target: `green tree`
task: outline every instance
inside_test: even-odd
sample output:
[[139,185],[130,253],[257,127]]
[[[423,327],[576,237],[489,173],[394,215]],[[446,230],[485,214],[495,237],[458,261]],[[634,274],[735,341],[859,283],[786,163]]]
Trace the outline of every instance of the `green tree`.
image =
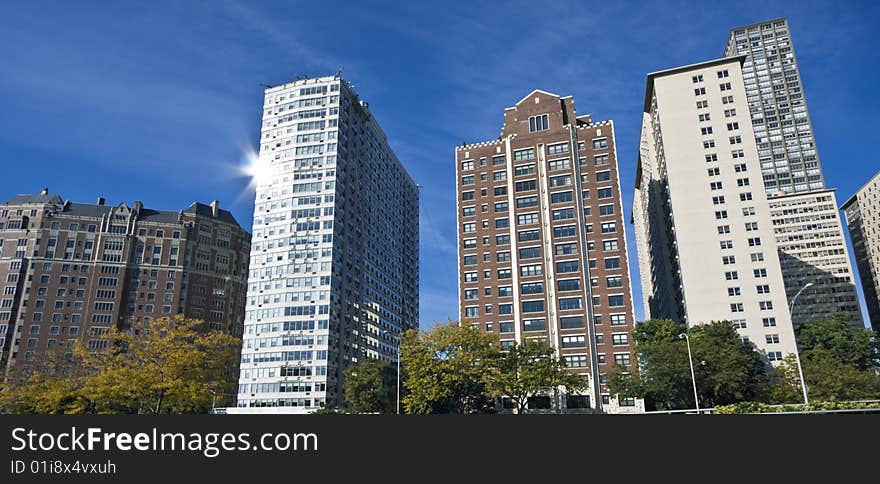
[[686,330],[685,325],[669,320],[655,319],[637,323],[631,333],[639,364],[639,372],[635,375],[625,367],[617,365],[609,373],[609,391],[614,394],[644,398],[647,408],[651,410],[664,410],[686,408],[693,408],[694,404],[687,353],[685,342],[677,336]]
[[[219,390],[230,390],[227,382],[228,370],[235,361],[240,340],[227,334],[212,330],[204,322],[177,317],[152,320],[148,323],[136,323],[125,331],[115,330],[110,335],[112,343],[106,351],[92,352],[79,344],[71,357],[36,367],[30,375],[13,379],[0,395],[0,404],[5,412],[29,413],[204,413],[211,407],[213,394]],[[221,395],[232,391],[220,391]]]
[[404,382],[406,392],[402,401],[407,413],[425,414],[430,413],[482,413],[492,411],[492,401],[487,386],[497,373],[496,361],[500,357],[497,336],[449,320],[448,324],[441,324],[426,332],[408,331],[404,336],[401,348],[402,367],[405,377]]
[[396,394],[395,369],[390,363],[374,359],[367,359],[357,364],[351,365],[344,371],[344,393],[348,411],[354,413],[377,413],[390,414],[395,412]]
[[[612,393],[645,398],[647,408],[660,410],[694,408],[693,390],[686,341],[678,337],[686,330],[685,325],[668,320],[649,320],[636,325],[632,333],[640,366],[639,374],[630,374],[624,367],[617,367],[609,374],[609,388]],[[755,399],[766,387],[766,366],[761,357],[753,348],[743,343],[730,322],[713,322],[691,326],[687,331],[690,338],[696,384],[701,408]]]
[[520,344],[515,344],[501,354],[497,360],[497,371],[493,373],[493,378],[487,382],[491,395],[497,398],[507,397],[512,400],[519,414],[526,413],[529,398],[542,391],[563,387],[570,392],[585,389],[586,383],[583,378],[567,370],[562,360],[556,357],[554,350],[545,341],[527,340]]
[[880,342],[874,332],[866,328],[850,324],[849,316],[845,313],[837,313],[826,319],[810,323],[801,328],[798,337],[798,341],[802,352],[808,353],[814,350],[822,350],[828,352],[830,357],[842,364],[854,367],[863,370],[872,369],[880,367]]

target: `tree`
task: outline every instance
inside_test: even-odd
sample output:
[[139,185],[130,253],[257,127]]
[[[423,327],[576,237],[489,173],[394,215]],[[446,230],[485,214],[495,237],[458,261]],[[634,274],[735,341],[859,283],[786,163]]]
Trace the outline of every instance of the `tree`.
[[404,335],[401,352],[406,393],[402,401],[407,413],[482,413],[492,411],[492,402],[487,387],[487,382],[492,380],[497,372],[495,363],[499,357],[498,340],[494,334],[481,332],[477,329],[461,325],[457,322],[450,321],[446,324],[438,325],[428,332],[409,331]]
[[[636,325],[632,333],[641,370],[637,375],[630,374],[622,367],[616,367],[609,376],[609,388],[613,393],[644,398],[648,408],[660,410],[694,408],[693,385],[691,378],[686,341],[677,336],[686,330],[685,325],[668,320],[650,320]],[[743,343],[731,323],[725,321],[696,325],[687,330],[691,343],[696,384],[701,407],[727,404],[756,398],[766,386],[766,366],[761,357],[753,348]]]
[[686,330],[685,325],[669,320],[648,320],[637,324],[631,333],[633,340],[636,344],[636,355],[640,366],[638,374],[633,374],[624,366],[615,366],[609,374],[609,391],[614,394],[644,398],[647,409],[664,410],[694,407],[686,344],[677,336]]
[[[801,328],[798,339],[803,372],[810,402],[868,399],[880,398],[880,377],[876,374],[880,367],[878,360],[878,339],[871,330],[851,325],[847,314],[837,313],[828,318],[810,323]],[[803,399],[795,356],[791,353],[778,367],[771,371],[769,386],[770,401],[774,403],[802,403]]]
[[344,393],[348,410],[353,413],[377,413],[390,414],[395,412],[396,392],[394,367],[387,362],[374,359],[367,359],[357,364],[351,365],[344,372],[345,381],[344,386]]
[[826,319],[816,321],[802,327],[798,339],[799,345],[803,353],[808,353],[814,350],[822,350],[828,352],[828,356],[840,363],[863,370],[880,368],[880,342],[874,332],[864,327],[856,327],[850,324],[849,317],[846,313],[837,313]]
[[209,329],[203,321],[176,318],[152,320],[148,323],[136,323],[124,331],[116,330],[111,333],[112,344],[106,351],[92,352],[80,344],[69,358],[38,366],[31,375],[15,379],[3,390],[0,404],[5,412],[28,413],[203,413],[211,407],[213,392],[227,388],[227,371],[235,361],[239,340],[231,335]]
[[564,386],[569,391],[576,391],[586,388],[586,382],[579,376],[567,370],[562,360],[556,357],[552,347],[543,341],[527,340],[520,344],[515,344],[501,354],[497,360],[497,370],[488,384],[491,395],[497,398],[508,397],[513,401],[519,414],[525,414],[529,398],[541,391]]

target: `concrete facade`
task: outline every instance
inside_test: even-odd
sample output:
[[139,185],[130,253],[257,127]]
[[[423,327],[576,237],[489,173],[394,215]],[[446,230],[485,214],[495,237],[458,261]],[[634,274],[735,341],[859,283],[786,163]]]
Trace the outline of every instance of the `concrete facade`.
[[745,341],[753,343],[773,364],[795,350],[795,342],[772,224],[746,100],[741,67],[744,56],[715,60],[649,74],[647,81],[633,214],[642,278],[646,318],[668,318],[692,325],[717,321],[731,321]]
[[880,331],[880,172],[848,199],[841,208],[845,214],[848,227],[871,325],[875,331]]

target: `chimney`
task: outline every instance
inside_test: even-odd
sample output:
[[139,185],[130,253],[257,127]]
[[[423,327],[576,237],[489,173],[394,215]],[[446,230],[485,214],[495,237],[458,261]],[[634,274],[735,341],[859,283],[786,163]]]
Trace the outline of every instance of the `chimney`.
[[219,203],[217,200],[213,200],[210,205],[212,212],[213,217],[217,217],[218,216],[219,208]]
[[40,194],[43,195],[48,195],[48,188],[44,188],[41,192]]
[[97,205],[99,205],[103,206],[105,203],[105,198],[103,197],[99,197],[97,200]]
[[143,210],[143,205],[142,201],[136,200],[134,203],[134,211],[138,213]]

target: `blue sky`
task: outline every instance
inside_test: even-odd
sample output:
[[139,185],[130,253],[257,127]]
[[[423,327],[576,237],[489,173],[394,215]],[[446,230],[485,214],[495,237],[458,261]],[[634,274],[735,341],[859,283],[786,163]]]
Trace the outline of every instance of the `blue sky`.
[[[421,310],[423,327],[457,315],[454,148],[461,143],[495,139],[500,132],[503,110],[536,88],[574,97],[578,113],[615,121],[625,207],[630,208],[646,72],[721,57],[730,27],[783,16],[789,20],[821,160],[829,186],[836,187],[841,203],[880,168],[876,150],[877,81],[880,69],[875,45],[880,9],[876,2],[547,2],[250,2],[246,1],[156,2],[3,2],[0,6],[0,164],[0,199],[48,187],[65,198],[85,202],[104,195],[111,203],[138,200],[153,208],[179,209],[194,201],[218,200],[250,229],[254,196],[235,169],[248,149],[257,147],[263,84],[279,84],[302,74],[317,76],[341,72],[370,105],[398,155],[423,189],[421,217]],[[628,232],[633,281],[639,281],[631,226]],[[642,316],[639,284],[634,284],[638,320]]]

